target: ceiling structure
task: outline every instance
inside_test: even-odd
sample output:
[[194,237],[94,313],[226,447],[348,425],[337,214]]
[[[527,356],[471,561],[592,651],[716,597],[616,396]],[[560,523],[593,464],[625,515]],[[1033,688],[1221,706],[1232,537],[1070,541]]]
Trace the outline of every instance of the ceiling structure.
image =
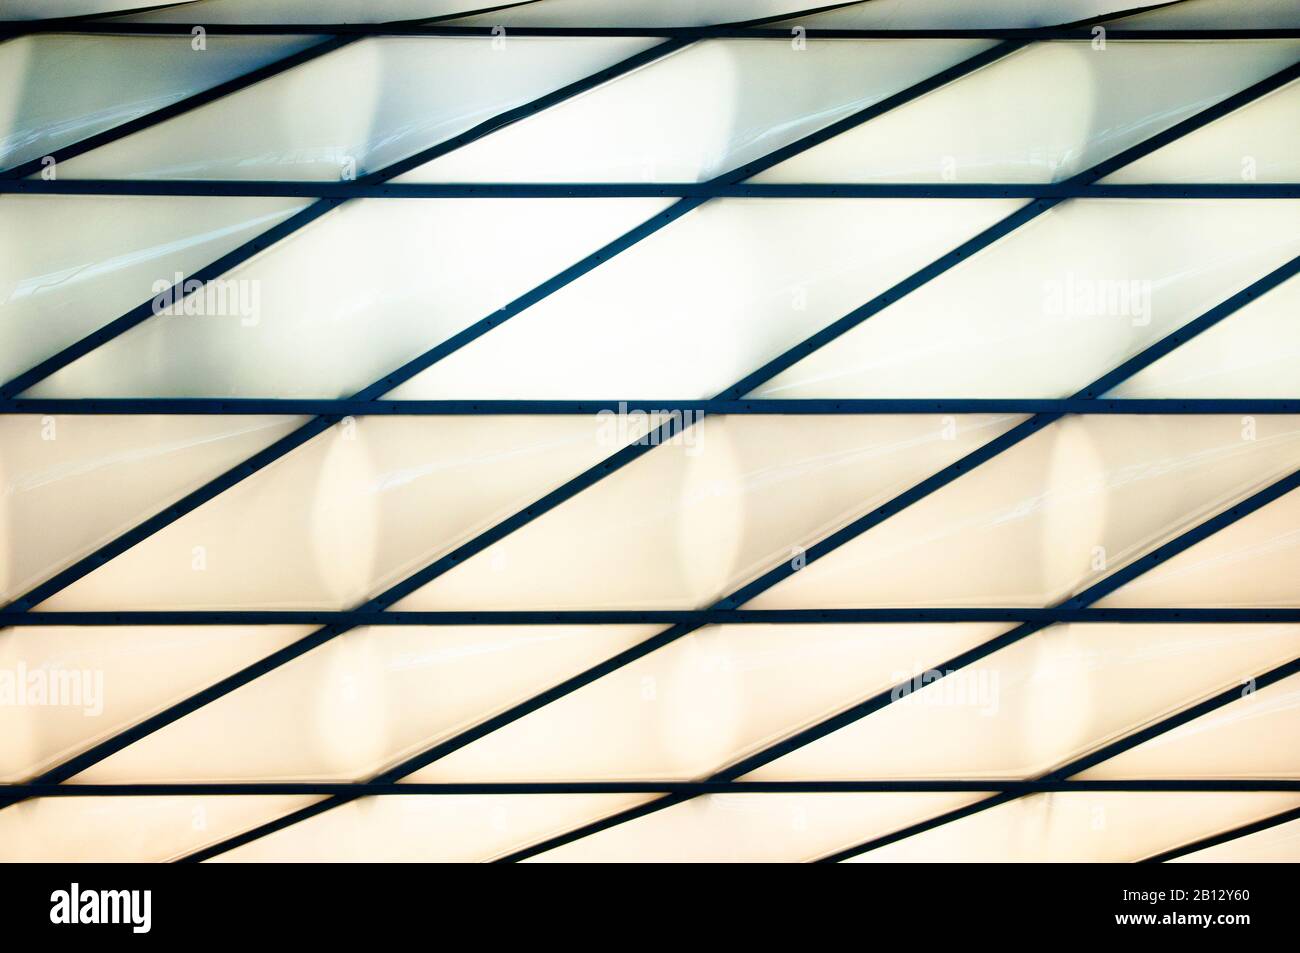
[[1164,861],[1300,860],[1300,9],[1292,2],[1181,2],[865,0],[802,10],[790,0],[535,0],[483,8],[482,0],[98,2],[16,3],[0,9],[0,625],[0,859],[14,861]]

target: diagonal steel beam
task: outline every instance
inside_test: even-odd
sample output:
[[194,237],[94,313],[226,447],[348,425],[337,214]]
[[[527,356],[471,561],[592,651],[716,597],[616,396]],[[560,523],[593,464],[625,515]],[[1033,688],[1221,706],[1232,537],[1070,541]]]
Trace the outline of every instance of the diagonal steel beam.
[[[406,759],[371,780],[384,783],[396,781],[577,690],[699,629],[702,623],[691,621],[676,625],[432,747]],[[809,548],[805,555],[806,564],[814,561],[1032,435],[1063,415],[1041,414],[1030,419]],[[1161,340],[1089,386],[1084,392],[1104,391],[1214,325],[1300,270],[1299,256]],[[324,812],[349,801],[350,796],[344,794],[299,810],[204,849],[186,859],[204,860]],[[711,611],[735,609],[796,571],[790,562],[785,562],[712,606]],[[581,828],[528,851],[527,855],[670,806],[673,796],[609,817],[591,829]],[[476,539],[417,574],[414,585],[404,589],[403,596],[497,540],[501,523],[480,546]],[[559,490],[565,500],[591,483],[589,471]],[[1024,625],[1015,630],[1025,636],[1049,624],[1042,622]],[[530,511],[520,525],[538,516]],[[545,497],[534,509],[547,502]]]

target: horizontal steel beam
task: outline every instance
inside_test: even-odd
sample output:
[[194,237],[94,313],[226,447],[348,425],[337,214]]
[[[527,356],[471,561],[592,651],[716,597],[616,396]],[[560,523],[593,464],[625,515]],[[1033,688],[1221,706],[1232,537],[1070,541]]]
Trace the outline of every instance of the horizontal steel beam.
[[98,626],[211,626],[244,625],[450,626],[672,624],[715,625],[998,622],[1151,624],[1160,623],[1214,624],[1300,622],[1300,608],[1282,607],[1236,608],[1061,608],[975,607],[794,609],[612,610],[502,610],[466,611],[296,610],[0,611],[0,627]]
[[391,199],[592,198],[674,197],[683,198],[797,198],[1002,199],[1006,198],[1189,199],[1292,199],[1300,197],[1300,183],[1214,183],[1086,184],[1075,182],[1036,184],[975,183],[821,183],[787,184],[706,182],[538,183],[397,183],[359,180],[328,182],[250,180],[42,179],[0,180],[0,194],[150,196],[301,197],[344,199],[367,198]]
[[394,783],[356,782],[234,782],[74,784],[0,784],[0,797],[104,797],[254,795],[339,795],[352,796],[469,795],[499,794],[518,795],[618,793],[652,793],[698,795],[748,793],[752,794],[829,793],[958,792],[1007,793],[1019,796],[1036,793],[1151,792],[1229,792],[1300,791],[1300,779],[1157,779],[1080,781],[1005,780],[892,780],[804,781],[574,781]]
[[1063,398],[902,398],[838,399],[834,398],[673,400],[669,399],[599,400],[383,400],[284,398],[18,398],[0,400],[0,414],[49,415],[325,415],[333,417],[362,416],[490,416],[647,414],[716,415],[1023,414],[1150,415],[1300,414],[1300,398]]

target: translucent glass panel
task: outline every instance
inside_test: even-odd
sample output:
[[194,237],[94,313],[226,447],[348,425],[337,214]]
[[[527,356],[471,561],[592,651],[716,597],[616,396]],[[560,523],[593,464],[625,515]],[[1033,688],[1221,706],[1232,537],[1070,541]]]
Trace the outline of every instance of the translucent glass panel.
[[1295,820],[1210,847],[1171,860],[1170,863],[1291,863],[1300,862],[1300,820]]
[[6,782],[28,781],[47,769],[274,652],[312,631],[308,626],[273,626],[153,627],[19,627],[0,630],[0,778]]
[[1059,602],[1294,469],[1300,461],[1300,421],[1293,417],[1262,417],[1246,422],[1231,416],[1180,417],[1089,416],[1062,419],[883,522],[751,600],[750,608],[970,605],[1046,606]]
[[390,394],[396,398],[581,398],[623,396],[688,399],[715,396],[773,358],[1014,210],[1019,202],[791,199],[710,201],[457,352]]
[[161,22],[190,24],[309,23],[380,23],[444,17],[490,5],[481,0],[348,0],[193,0],[193,1],[133,14],[122,18],[123,22]]
[[1300,41],[1112,42],[1097,50],[1088,42],[1060,41],[1033,45],[757,175],[754,182],[1052,182],[1065,180],[1295,62],[1300,56]]
[[14,598],[113,538],[292,431],[302,419],[279,417],[66,416],[0,415],[0,570],[0,603]]
[[493,48],[491,37],[391,37],[363,39],[232,95],[64,163],[59,171],[63,178],[342,180],[367,174],[464,131],[482,121],[620,61],[661,41],[651,38],[515,38],[508,53]]
[[1238,793],[1150,793],[1091,792],[1036,794],[1006,803],[860,855],[849,862],[1133,862],[1300,805],[1300,795],[1293,793],[1254,792]]
[[[473,323],[488,317],[517,297],[658,212],[668,203],[660,199],[556,200],[499,199],[386,201],[377,199],[346,203],[180,302],[34,386],[32,396],[350,396]],[[536,352],[515,359],[545,365]]]
[[[745,776],[747,780],[978,778],[1037,778],[1210,695],[1242,684],[1273,667],[1300,656],[1300,625],[1056,625],[1028,636],[970,666],[950,672],[939,662],[920,679],[913,679],[892,703]],[[1198,762],[1184,764],[1182,773],[1151,774],[1143,770],[1090,772],[1082,777],[1215,777],[1220,763],[1210,751],[1201,751]],[[1292,745],[1293,772],[1300,768]],[[1268,743],[1287,748],[1276,735]]]
[[211,37],[202,51],[193,49],[191,36],[123,37],[47,34],[12,38],[0,45],[0,168],[12,167],[136,118],[321,42],[319,36]]
[[128,863],[172,861],[314,802],[316,797],[243,795],[225,796],[76,797],[31,799],[0,810],[0,862],[119,862]]
[[[1300,676],[1293,676],[1256,690],[1251,679],[1241,682],[1241,698],[1133,748],[1078,775],[1082,779],[1201,777],[1210,778],[1300,778]],[[1294,652],[1285,661],[1300,656],[1300,652]]]
[[1123,0],[985,0],[977,4],[954,3],[949,0],[871,0],[823,12],[800,17],[795,22],[809,29],[910,29],[949,28],[960,29],[1041,27],[1056,26],[1144,5]]
[[6,195],[0,198],[0,376],[6,381],[137,306],[150,302],[160,291],[285,220],[308,204],[305,200],[277,198],[50,196]]
[[816,5],[818,0],[685,0],[623,0],[612,4],[604,0],[541,0],[541,2],[459,19],[457,25],[488,25],[562,27],[571,26],[626,27],[655,26],[697,26],[738,22],[775,16]]
[[[131,10],[156,4],[158,0],[65,0],[60,5],[59,16],[91,16]],[[0,9],[0,21],[9,20],[42,19],[51,17],[50,0],[8,0],[3,9]]]
[[814,794],[728,794],[699,797],[587,837],[531,858],[536,862],[669,862],[798,862],[815,860],[860,841],[886,834],[925,819],[982,799],[985,795],[966,793],[818,793]]
[[1018,418],[910,416],[904,417],[710,417],[467,561],[397,603],[403,609],[538,608],[702,608],[767,570],[800,556],[808,545],[1010,428]]
[[1300,202],[1155,200],[1077,200],[1056,206],[895,303],[754,390],[754,397],[1067,397],[1300,253],[1300,237],[1294,228]]
[[1300,113],[1300,82],[1295,82],[1227,115],[1125,167],[1101,180],[1103,184],[1129,184],[1149,182],[1212,183],[1293,182],[1300,178],[1300,126],[1295,119]]
[[1154,398],[1202,397],[1207,398],[1292,398],[1300,396],[1300,320],[1300,280],[1293,279],[1265,294],[1118,385],[1108,396]]
[[372,627],[350,631],[81,772],[76,781],[88,783],[231,780],[366,780],[384,769],[570,677],[653,635],[661,626],[556,626]]
[[741,166],[992,46],[993,40],[819,41],[797,49],[782,41],[733,39],[704,42],[545,111],[395,179],[399,182],[610,181],[702,181]]
[[870,695],[912,677],[1003,632],[1009,625],[996,623],[943,625],[746,625],[705,627],[413,773],[409,781],[515,780],[688,780],[707,777],[753,752]]
[[284,608],[351,608],[520,509],[640,436],[651,421],[632,423],[624,434],[609,434],[593,417],[463,417],[349,418],[79,580],[41,605],[41,609]]
[[1300,576],[1300,492],[1292,491],[1177,555],[1097,602],[1100,607],[1130,607],[1175,605],[1201,607],[1298,606],[1300,602],[1296,581]]
[[652,799],[654,795],[605,794],[559,795],[411,795],[359,799],[215,857],[216,862],[485,862]]
[[1290,0],[1188,0],[1136,15],[1116,23],[1117,27],[1136,29],[1203,29],[1224,28],[1237,29],[1300,26],[1300,9]]

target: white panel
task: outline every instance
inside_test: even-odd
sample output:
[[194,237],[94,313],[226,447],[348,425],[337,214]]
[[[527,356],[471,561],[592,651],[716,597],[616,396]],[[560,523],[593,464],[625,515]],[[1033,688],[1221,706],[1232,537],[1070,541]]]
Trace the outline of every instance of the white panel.
[[[1098,607],[1180,606],[1201,607],[1300,606],[1300,593],[1295,582],[1300,576],[1300,492],[1295,490],[1205,539],[1097,602]],[[1248,417],[1241,426],[1248,429],[1253,425]]]
[[928,605],[1043,606],[1058,603],[1296,468],[1300,460],[1300,420],[1294,417],[1259,417],[1257,439],[1246,439],[1237,417],[1082,416],[1065,418],[888,519],[750,601],[750,608],[807,608]]
[[702,181],[752,161],[992,46],[994,41],[826,41],[798,49],[782,41],[730,39],[702,43],[521,122],[397,178],[397,182],[465,182]]
[[659,626],[399,627],[380,626],[347,632],[283,667],[252,682],[85,770],[75,780],[83,784],[153,781],[364,780],[426,748],[560,682],[653,635]]
[[359,799],[213,858],[219,862],[487,862],[537,842],[652,799],[654,795],[596,794],[592,795],[409,795]]
[[192,24],[309,23],[335,24],[342,23],[380,23],[442,17],[492,4],[483,0],[357,0],[195,0],[190,2],[122,17],[121,22],[159,22]]
[[607,438],[593,417],[434,417],[347,419],[43,602],[41,609],[286,608],[340,609],[355,606],[513,513],[610,454],[643,431],[634,429],[618,440]]
[[13,415],[0,417],[0,573],[0,601],[11,599],[52,575],[293,430],[302,420],[298,418],[246,416],[63,416]]
[[881,835],[981,799],[983,794],[818,793],[814,794],[724,794],[699,797],[584,838],[532,858],[534,862],[645,862],[668,863],[803,862],[815,860],[856,842]]
[[1128,18],[1115,25],[1125,28],[1140,29],[1210,29],[1217,28],[1238,29],[1300,26],[1300,10],[1293,0],[1189,0]]
[[171,861],[286,814],[319,799],[308,797],[244,795],[232,796],[188,796],[134,797],[62,797],[28,800],[0,811],[0,860],[8,862],[61,863],[130,863]]
[[797,23],[809,29],[930,29],[947,28],[960,29],[1041,27],[1061,25],[1143,5],[1129,0],[982,0],[978,3],[955,3],[950,0],[870,0],[838,9],[790,19],[789,23]]
[[650,38],[522,38],[512,41],[509,54],[493,49],[491,37],[433,38],[398,37],[362,39],[256,85],[60,165],[61,178],[341,180],[361,176],[452,137],[493,116],[610,66],[660,41]]
[[1217,41],[1110,42],[1103,51],[1086,42],[1051,42],[1031,46],[757,175],[753,182],[1053,182],[1065,180],[1295,62],[1300,53],[1300,41]]
[[1170,860],[1171,863],[1300,863],[1300,819],[1289,822]]
[[[59,16],[91,16],[130,10],[157,4],[159,0],[61,0]],[[7,0],[0,14],[0,20],[44,19],[51,16],[50,0]]]
[[[349,202],[228,273],[221,280],[89,354],[32,388],[32,396],[347,396],[361,390],[467,326],[488,317],[520,295],[659,211],[666,203],[660,199],[558,200],[497,199],[396,201],[375,199]],[[536,353],[526,356],[534,366],[545,366]]]
[[603,0],[542,0],[542,2],[456,20],[456,25],[488,25],[564,27],[633,27],[666,26],[680,27],[735,23],[779,15],[807,5],[803,0],[620,0],[616,4]]
[[1017,419],[980,416],[958,418],[865,416],[809,417],[737,416],[711,417],[449,571],[396,604],[403,609],[504,608],[701,608],[784,561],[798,558],[804,549],[864,512],[1009,429]]
[[1300,82],[1294,82],[1160,149],[1101,180],[1105,184],[1160,183],[1289,183],[1300,178]]
[[831,625],[785,626],[747,625],[708,627],[676,641],[419,770],[407,780],[418,782],[481,780],[687,780],[706,777],[795,731],[983,642],[1010,627],[1004,623],[943,625]]
[[275,198],[51,196],[4,195],[0,200],[0,376],[7,380],[155,296],[176,281],[178,274],[190,274],[276,225],[308,204],[304,200]]
[[786,199],[713,201],[666,227],[394,391],[400,398],[590,398],[594,396],[647,396],[684,399],[713,397],[774,357],[1012,211],[1019,202]]
[[[1263,779],[1300,777],[1300,674],[1256,690],[1252,679],[1239,681],[1241,698],[1126,751],[1078,775],[1079,779],[1168,778],[1244,778]],[[1293,651],[1287,661],[1300,657],[1300,651]]]
[[0,631],[0,780],[22,782],[268,655],[312,631],[310,627],[293,626],[201,627],[57,627],[8,628]]
[[[973,664],[939,678],[942,664],[897,692],[894,702],[745,776],[747,780],[795,780],[885,778],[1036,778],[1210,695],[1229,688],[1300,655],[1300,625],[1057,625],[1033,634]],[[1214,754],[1206,750],[1194,761],[1159,776],[1196,777],[1219,776]],[[1085,774],[1090,777],[1153,777],[1141,768],[1125,773]]]
[[1300,280],[1293,279],[1262,296],[1118,385],[1107,396],[1154,398],[1291,398],[1300,397],[1300,320]]
[[320,42],[315,36],[209,37],[205,50],[193,50],[190,36],[122,37],[47,34],[12,38],[0,45],[0,168],[15,166],[129,121]]
[[1294,226],[1300,203],[1287,201],[1124,200],[1073,201],[1057,206],[913,292],[754,390],[755,397],[1067,397],[1300,253],[1300,236]]
[[1300,794],[1264,792],[1236,793],[1135,793],[1097,792],[1037,794],[1021,798],[852,858],[850,862],[878,863],[883,862],[1132,862],[1300,805]]

